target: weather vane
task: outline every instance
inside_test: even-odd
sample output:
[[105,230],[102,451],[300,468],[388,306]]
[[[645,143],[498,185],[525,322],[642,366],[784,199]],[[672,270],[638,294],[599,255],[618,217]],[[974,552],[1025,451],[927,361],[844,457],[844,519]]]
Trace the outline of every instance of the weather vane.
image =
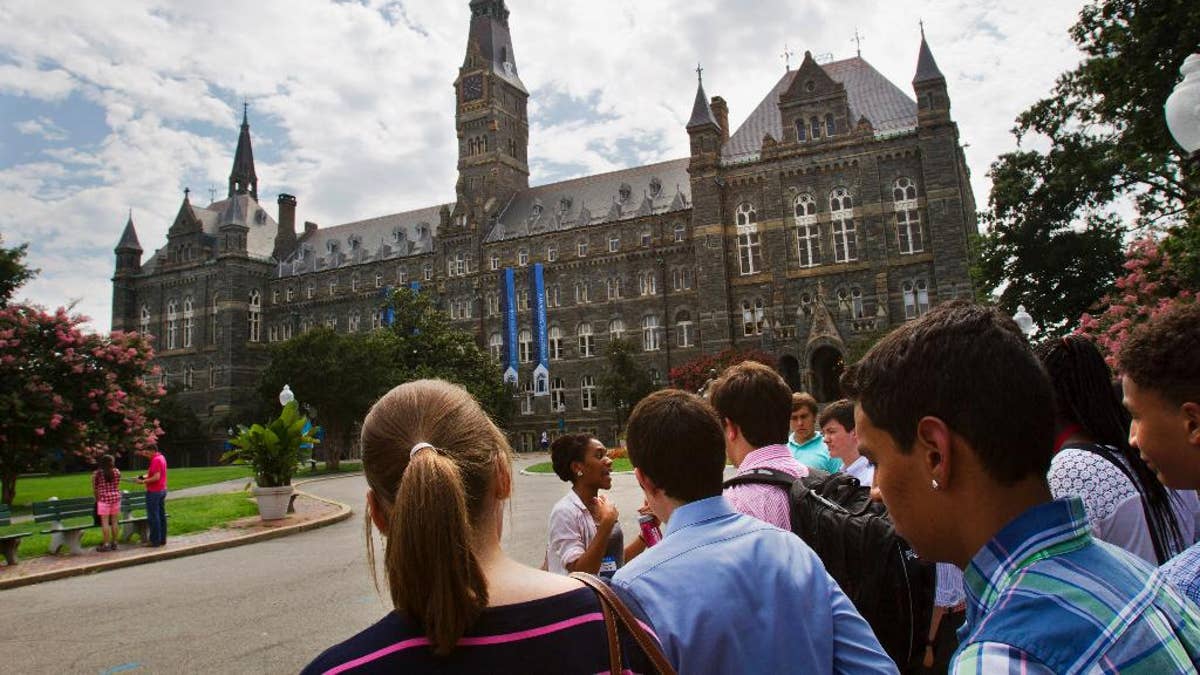
[[854,36],[851,40],[856,43],[857,56],[861,58],[861,42],[865,40],[865,36],[861,35],[856,26]]
[[785,61],[785,71],[790,71],[790,58],[795,52],[790,51],[786,43],[785,43],[783,52],[781,56]]

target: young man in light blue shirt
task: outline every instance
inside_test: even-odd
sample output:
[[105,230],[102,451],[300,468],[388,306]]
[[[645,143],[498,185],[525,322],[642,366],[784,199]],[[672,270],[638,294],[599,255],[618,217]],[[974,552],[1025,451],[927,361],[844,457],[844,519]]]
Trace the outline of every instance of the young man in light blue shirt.
[[664,523],[664,538],[618,571],[611,582],[651,620],[667,657],[679,672],[754,673],[897,673],[868,625],[823,566],[816,554],[796,535],[734,510],[721,494],[726,444],[721,424],[712,408],[699,397],[679,390],[661,390],[650,395],[635,407],[626,429],[629,456],[650,510]]
[[831,457],[830,451],[817,427],[818,404],[810,394],[799,392],[792,394],[792,412],[790,418],[791,433],[788,440],[788,447],[797,461],[803,465],[829,473],[834,473],[842,469],[843,465],[842,461]]

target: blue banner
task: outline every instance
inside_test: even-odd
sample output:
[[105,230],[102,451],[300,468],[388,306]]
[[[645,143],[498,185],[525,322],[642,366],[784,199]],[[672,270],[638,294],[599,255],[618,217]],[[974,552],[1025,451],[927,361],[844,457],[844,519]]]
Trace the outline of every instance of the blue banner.
[[505,360],[502,364],[506,366],[503,377],[504,381],[516,384],[518,380],[518,373],[517,312],[514,273],[512,268],[505,268],[500,276],[500,290],[503,310],[504,330],[504,352]]
[[548,380],[548,372],[549,358],[544,271],[543,265],[539,263],[534,263],[530,277],[530,291],[533,302],[533,322],[537,365],[533,373],[534,391],[534,396],[545,396],[549,395]]

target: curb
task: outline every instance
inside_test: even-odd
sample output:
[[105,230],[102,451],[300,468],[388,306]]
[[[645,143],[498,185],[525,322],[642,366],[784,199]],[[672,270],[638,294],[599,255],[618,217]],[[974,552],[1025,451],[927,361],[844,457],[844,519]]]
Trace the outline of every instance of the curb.
[[[518,474],[522,475],[536,477],[549,477],[554,478],[557,480],[562,480],[553,471],[547,472],[530,472],[526,469],[521,469]],[[613,476],[624,475],[633,475],[634,471],[613,471],[609,474]]]
[[250,533],[229,539],[156,552],[146,555],[117,560],[105,561],[87,565],[9,579],[0,578],[0,591],[54,580],[194,555],[286,536],[330,525],[348,519],[354,512],[349,505],[308,493],[297,491],[301,495],[322,502],[339,507],[339,511],[319,519],[287,526],[272,530]]

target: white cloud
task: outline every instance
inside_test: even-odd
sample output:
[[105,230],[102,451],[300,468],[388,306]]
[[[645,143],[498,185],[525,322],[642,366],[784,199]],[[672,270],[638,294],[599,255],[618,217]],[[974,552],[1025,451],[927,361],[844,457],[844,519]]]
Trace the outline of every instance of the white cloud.
[[46,117],[38,117],[40,118],[27,120],[15,123],[14,126],[19,132],[25,135],[35,135],[49,141],[59,141],[66,140],[69,135],[66,131],[54,123],[54,121]]
[[[0,156],[0,228],[7,242],[31,241],[31,263],[44,271],[24,292],[44,304],[59,304],[76,295],[98,330],[108,328],[112,251],[130,207],[146,254],[160,246],[187,185],[195,197],[227,182],[243,97],[249,100],[263,202],[269,205],[279,190],[298,195],[300,218],[328,225],[448,201],[456,177],[452,85],[467,41],[468,2],[337,3],[314,0],[262,0],[256,3],[129,0],[118,3],[12,0],[0,6],[0,94],[61,106],[73,92],[101,108],[108,134],[91,146],[49,148],[23,164]],[[782,47],[851,57],[855,29],[866,36],[862,56],[907,92],[915,68],[920,17],[948,83],[979,203],[986,204],[987,166],[1014,143],[1008,132],[1017,113],[1048,92],[1056,76],[1080,58],[1065,34],[1079,8],[1066,3],[933,0],[893,3],[862,0],[825,0],[799,4],[780,0],[732,4],[715,0],[611,0],[603,3],[509,0],[515,57],[523,80],[532,93],[530,153],[534,183],[563,177],[564,167],[590,173],[685,155],[697,60],[704,63],[706,91],[727,98],[734,126],[745,119],[783,72]],[[39,113],[29,114],[22,134],[57,133]],[[68,115],[54,114],[61,133],[75,132]]]

